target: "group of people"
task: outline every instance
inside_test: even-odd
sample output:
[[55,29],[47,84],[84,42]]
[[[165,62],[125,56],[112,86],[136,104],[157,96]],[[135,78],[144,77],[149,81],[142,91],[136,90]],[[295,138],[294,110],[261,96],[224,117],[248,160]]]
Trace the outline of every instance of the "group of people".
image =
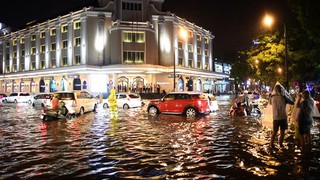
[[312,139],[310,133],[313,122],[314,102],[309,91],[305,90],[300,93],[299,89],[296,90],[294,97],[291,97],[286,91],[280,84],[276,84],[273,91],[270,96],[269,102],[272,106],[273,124],[273,130],[270,143],[271,148],[275,147],[274,146],[274,142],[280,128],[279,146],[283,148],[283,144],[285,132],[288,128],[288,118],[286,109],[286,105],[289,104],[294,107],[291,114],[291,118],[295,127],[295,138],[299,140],[298,144],[305,148],[310,147]]

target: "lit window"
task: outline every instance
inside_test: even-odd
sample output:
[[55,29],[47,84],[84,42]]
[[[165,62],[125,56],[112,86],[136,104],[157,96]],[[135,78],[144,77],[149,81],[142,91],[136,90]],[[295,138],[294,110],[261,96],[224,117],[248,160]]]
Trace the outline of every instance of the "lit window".
[[36,66],[36,62],[34,60],[31,64],[31,70],[35,70]]
[[68,26],[66,25],[62,25],[61,28],[61,32],[63,33],[68,32]]
[[199,60],[197,63],[197,67],[198,69],[202,69],[202,65],[201,67],[202,64]]
[[188,44],[188,52],[193,52],[193,45],[192,44]]
[[76,37],[74,40],[74,46],[80,46],[81,44],[81,38],[80,37]]
[[182,57],[178,57],[178,66],[183,66],[183,58]]
[[10,43],[8,41],[6,44],[7,49],[9,46],[10,48]]
[[54,58],[52,58],[50,62],[50,66],[51,68],[55,68],[56,66],[56,59]]
[[123,32],[123,42],[127,42],[128,43],[132,42],[143,43],[145,42],[145,33],[143,32]]
[[15,50],[13,53],[13,58],[17,58],[17,52]]
[[124,10],[128,10],[141,11],[142,9],[142,4],[140,3],[136,3],[122,2],[122,9]]
[[205,70],[209,70],[209,63],[207,61],[205,64]]
[[51,51],[56,51],[56,43],[51,43]]
[[178,44],[178,49],[182,50],[183,48],[183,46],[182,42],[179,41]]
[[188,37],[192,38],[193,36],[193,32],[192,31],[188,31]]
[[68,43],[68,41],[67,40],[63,40],[62,45],[62,47],[63,49],[67,49]]
[[56,29],[52,28],[51,30],[50,28],[50,36],[52,36],[56,35]]
[[23,60],[20,65],[20,71],[24,71],[25,69],[25,65]]
[[6,67],[5,72],[8,73],[9,73],[9,65],[6,65]]
[[25,55],[25,51],[23,50],[21,50],[21,56],[24,57]]
[[190,59],[188,61],[188,66],[189,68],[193,68],[193,61],[194,60]]
[[62,66],[67,66],[68,64],[68,58],[67,57],[63,57],[62,60]]
[[209,56],[209,52],[206,48],[205,51],[205,56]]
[[43,58],[40,62],[40,69],[45,69],[45,60]]
[[197,41],[201,41],[201,35],[199,34],[197,34]]
[[45,53],[45,45],[41,45],[40,48],[40,53]]
[[36,48],[35,47],[31,47],[31,55],[35,55],[36,51]]
[[74,27],[75,31],[76,29],[80,29],[81,27],[81,22],[79,21],[75,21],[74,23]]
[[36,37],[36,35],[31,35],[31,41],[35,41]]
[[208,44],[209,44],[209,38],[205,38],[205,43]]
[[17,40],[15,40],[17,39],[13,40],[13,42],[12,42],[15,47],[17,44]]
[[123,57],[124,63],[144,63],[144,52],[136,52],[124,51],[123,53]]
[[199,47],[197,47],[197,54],[200,55],[201,55],[201,48]]
[[12,69],[13,72],[17,72],[17,65],[15,64],[13,64]]
[[80,65],[81,63],[81,56],[79,55],[75,55],[75,65]]
[[20,44],[24,44],[25,40],[24,42],[24,37],[21,37],[20,40]]
[[45,31],[41,31],[40,33],[40,37],[41,39],[45,38]]

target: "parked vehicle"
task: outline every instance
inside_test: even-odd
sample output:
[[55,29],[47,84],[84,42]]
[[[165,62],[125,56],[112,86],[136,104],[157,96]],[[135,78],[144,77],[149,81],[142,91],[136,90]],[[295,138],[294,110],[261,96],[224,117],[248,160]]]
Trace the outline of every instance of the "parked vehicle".
[[207,93],[203,93],[200,95],[204,96],[204,98],[208,100],[209,108],[210,108],[210,112],[214,112],[219,110],[218,104],[216,98],[215,99],[214,95]]
[[2,93],[0,95],[0,102],[6,102],[7,101],[6,98],[7,100],[7,95]]
[[81,115],[85,113],[86,112],[93,111],[95,112],[97,108],[97,100],[94,98],[95,97],[88,92],[83,90],[79,91],[67,91],[55,92],[53,96],[56,94],[58,95],[59,102],[62,101],[65,103],[65,106],[70,114],[79,114]]
[[[142,101],[140,95],[135,93],[117,93],[116,96],[117,104],[119,108],[127,109],[137,107],[141,107],[142,105]],[[105,108],[109,108],[110,106],[110,105],[107,98],[103,100],[103,107]]]
[[182,114],[188,117],[194,117],[200,114],[209,114],[210,112],[209,104],[207,99],[203,98],[200,93],[190,92],[172,92],[167,94],[167,95],[160,99],[155,100],[151,100],[147,108],[148,113],[152,115],[163,113],[170,114]]
[[45,106],[43,107],[47,107],[51,106],[51,99],[53,94],[51,93],[41,93],[36,95],[35,95],[32,100],[32,106],[37,106],[37,107],[41,106],[41,107]]
[[15,92],[13,93],[12,93],[6,98],[6,102],[16,103],[20,103],[22,102],[31,104],[32,100],[31,95],[29,93],[23,92]]

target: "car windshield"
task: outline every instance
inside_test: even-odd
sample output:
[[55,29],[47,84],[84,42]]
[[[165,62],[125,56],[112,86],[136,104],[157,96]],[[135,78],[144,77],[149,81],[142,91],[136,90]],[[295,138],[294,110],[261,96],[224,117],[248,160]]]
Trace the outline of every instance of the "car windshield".
[[140,98],[140,96],[136,94],[129,94],[129,97],[132,98]]
[[20,93],[20,96],[29,96],[29,93]]
[[72,93],[57,93],[58,95],[58,99],[61,100],[74,100],[75,98],[74,99],[74,94]]

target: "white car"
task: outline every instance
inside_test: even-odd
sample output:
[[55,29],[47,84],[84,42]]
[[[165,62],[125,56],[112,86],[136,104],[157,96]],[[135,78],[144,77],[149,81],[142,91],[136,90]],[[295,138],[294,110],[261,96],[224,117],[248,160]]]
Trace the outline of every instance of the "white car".
[[23,92],[13,92],[15,93],[11,93],[6,99],[6,102],[10,102],[15,103],[25,102],[31,104],[32,100],[31,95],[29,93]]
[[51,106],[52,93],[40,93],[33,97],[32,102],[32,106],[33,106],[40,107],[38,106],[43,107],[41,106],[47,107]]
[[5,102],[6,102],[7,96],[6,94],[1,93],[0,96],[0,103]]
[[79,114],[81,115],[85,113],[85,112],[89,112],[91,111],[95,112],[97,108],[97,101],[94,97],[93,95],[86,91],[82,90],[80,91],[66,91],[56,92],[53,94],[53,98],[57,93],[59,101],[63,101],[64,102],[67,109],[70,114]]
[[[135,93],[117,93],[116,96],[117,103],[118,107],[125,109],[127,109],[137,107],[141,107],[142,105],[142,101],[140,95],[139,95]],[[110,106],[108,99],[104,99],[103,102],[103,107],[105,108],[109,108]]]
[[205,98],[206,99],[208,100],[209,108],[210,108],[210,112],[214,112],[219,110],[218,104],[216,98],[215,99],[214,95],[207,93],[202,93],[202,94]]

